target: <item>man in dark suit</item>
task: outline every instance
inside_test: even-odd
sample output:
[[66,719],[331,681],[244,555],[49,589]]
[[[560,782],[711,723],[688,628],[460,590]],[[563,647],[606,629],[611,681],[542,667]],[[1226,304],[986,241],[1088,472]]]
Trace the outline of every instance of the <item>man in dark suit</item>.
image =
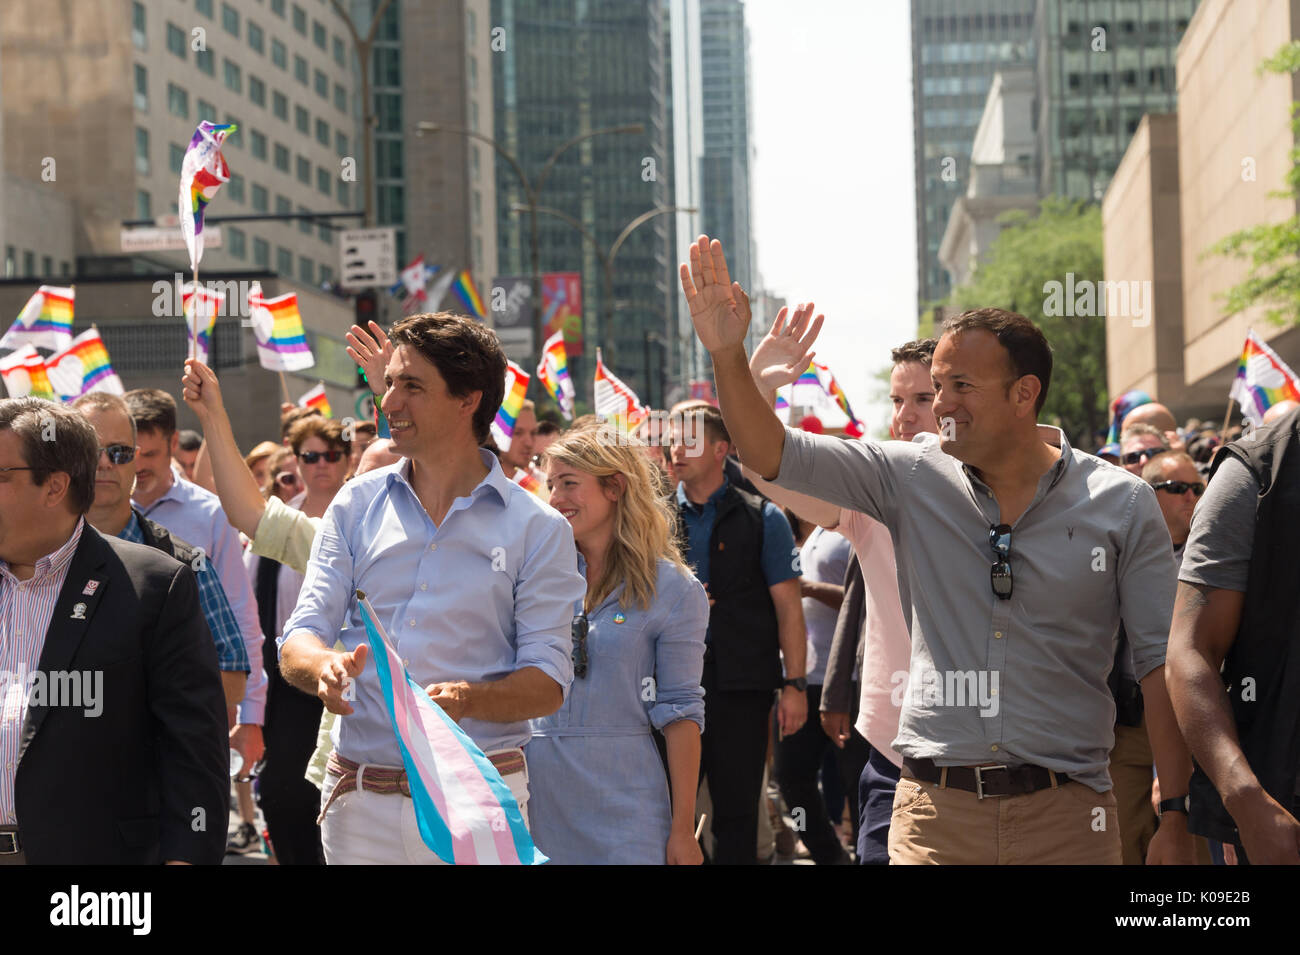
[[0,678],[0,863],[77,864],[218,863],[224,854],[229,794],[226,718],[215,648],[202,623],[192,569],[157,550],[100,535],[82,519],[94,498],[94,477],[99,450],[95,432],[80,414],[38,398],[0,400]]

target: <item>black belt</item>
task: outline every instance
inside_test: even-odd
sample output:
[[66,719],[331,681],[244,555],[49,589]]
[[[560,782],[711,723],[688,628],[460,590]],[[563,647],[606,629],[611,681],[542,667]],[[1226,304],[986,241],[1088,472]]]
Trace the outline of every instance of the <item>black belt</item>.
[[22,848],[19,839],[17,827],[0,827],[0,855],[16,855],[22,853]]
[[1067,776],[1039,766],[1025,765],[1012,767],[1004,765],[938,767],[932,760],[904,758],[902,774],[926,782],[975,793],[982,799],[986,797],[1025,794],[1059,786],[1070,781]]

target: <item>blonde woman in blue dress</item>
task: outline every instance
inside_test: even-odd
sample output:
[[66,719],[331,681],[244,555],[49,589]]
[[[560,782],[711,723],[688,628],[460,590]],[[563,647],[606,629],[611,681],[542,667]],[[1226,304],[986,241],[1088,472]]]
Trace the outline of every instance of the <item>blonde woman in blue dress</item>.
[[[574,637],[575,678],[562,708],[550,716],[532,721],[533,737],[527,748],[531,798],[529,809],[533,837],[540,849],[558,864],[701,864],[702,854],[693,832],[704,710],[700,681],[709,608],[705,591],[684,563],[675,538],[672,512],[657,492],[648,460],[636,442],[592,421],[563,434],[545,452],[551,503],[571,524],[588,590],[582,606],[575,606]],[[667,745],[668,779],[650,729],[662,731]]]

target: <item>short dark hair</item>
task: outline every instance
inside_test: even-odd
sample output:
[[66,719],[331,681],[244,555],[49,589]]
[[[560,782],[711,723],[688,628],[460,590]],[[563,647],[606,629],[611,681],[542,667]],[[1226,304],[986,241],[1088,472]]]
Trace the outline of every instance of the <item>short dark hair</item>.
[[486,443],[490,432],[489,428],[503,400],[507,362],[499,341],[494,332],[474,320],[448,312],[416,314],[398,321],[388,333],[394,346],[408,345],[435,366],[453,397],[464,397],[476,390],[482,393],[472,417],[475,441],[481,446]]
[[1024,316],[1002,309],[989,307],[965,311],[945,323],[941,333],[956,335],[973,330],[983,330],[992,333],[1006,351],[1016,378],[1032,375],[1040,379],[1041,389],[1035,405],[1036,413],[1041,412],[1049,389],[1052,367],[1052,355],[1050,346],[1041,330]]
[[546,436],[554,434],[559,434],[561,430],[559,426],[555,421],[547,419],[543,419],[539,424],[536,432],[538,436]]
[[715,407],[709,406],[704,408],[692,409],[685,413],[684,417],[697,418],[702,424],[706,438],[711,442],[726,441],[730,446],[731,438],[721,412]]
[[21,439],[24,465],[31,468],[32,483],[41,487],[53,472],[62,472],[69,476],[69,485],[66,497],[72,511],[77,515],[84,515],[93,504],[95,492],[94,483],[99,453],[98,437],[88,420],[77,411],[43,399],[25,397],[0,400],[0,430],[11,430]]
[[918,362],[927,366],[931,364],[937,340],[933,338],[928,338],[908,342],[891,350],[891,362],[893,366],[906,362]]
[[298,422],[309,416],[322,416],[319,408],[298,406],[282,413],[280,421],[281,442],[286,442],[293,426]]
[[122,414],[130,423],[132,439],[134,443],[137,428],[129,408],[121,396],[102,391],[93,391],[81,396],[68,405],[84,415],[89,412],[103,412],[107,411]]
[[147,433],[160,432],[164,438],[169,439],[177,431],[177,407],[174,398],[166,392],[159,389],[147,388],[130,390],[123,396],[138,431]]
[[331,449],[340,449],[350,455],[352,442],[346,438],[344,429],[341,423],[335,420],[326,418],[321,415],[303,416],[293,424],[288,435],[289,444],[295,454],[300,453],[304,442],[311,437],[318,437]]
[[179,448],[186,451],[196,451],[201,447],[203,440],[202,435],[191,429],[186,429],[179,432],[178,444]]

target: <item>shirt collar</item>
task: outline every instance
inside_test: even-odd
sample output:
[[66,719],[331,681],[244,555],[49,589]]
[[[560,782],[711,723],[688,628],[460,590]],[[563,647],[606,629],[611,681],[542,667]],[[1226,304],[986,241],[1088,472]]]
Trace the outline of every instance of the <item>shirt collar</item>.
[[121,532],[117,536],[121,539],[135,543],[143,543],[144,538],[141,524],[136,512],[135,508],[131,508],[128,520]]
[[[1037,424],[1037,434],[1039,439],[1050,446],[1060,449],[1060,456],[1044,475],[1047,479],[1047,488],[1054,487],[1064,475],[1073,457],[1073,451],[1063,430],[1054,426]],[[958,462],[961,472],[972,482],[986,488],[988,486],[970,466],[962,462]]]
[[698,505],[688,499],[685,490],[684,482],[679,482],[677,489],[677,498],[679,505],[688,506],[697,512],[706,507],[712,506],[716,508],[729,487],[729,482],[725,475],[722,484],[712,493],[704,504]]
[[171,484],[167,491],[146,508],[142,509],[143,513],[151,512],[159,505],[165,501],[172,500],[184,503],[189,496],[184,491],[184,487],[189,483],[171,473]]
[[[503,504],[507,503],[512,487],[517,487],[505,475],[495,454],[483,448],[479,448],[480,460],[488,469],[488,473],[468,495],[472,499],[481,495],[483,487],[489,488],[495,492]],[[410,475],[412,463],[409,458],[404,458],[400,463],[392,468],[387,477],[387,486],[390,490],[398,482],[405,484],[414,495],[414,489],[410,482]]]
[[[70,537],[55,551],[39,559],[34,566],[34,572],[31,580],[35,581],[62,571],[70,562],[77,548],[85,525],[84,517],[80,517]],[[12,578],[12,574],[9,570],[9,564],[5,561],[0,560],[0,568],[5,571],[6,575]]]

